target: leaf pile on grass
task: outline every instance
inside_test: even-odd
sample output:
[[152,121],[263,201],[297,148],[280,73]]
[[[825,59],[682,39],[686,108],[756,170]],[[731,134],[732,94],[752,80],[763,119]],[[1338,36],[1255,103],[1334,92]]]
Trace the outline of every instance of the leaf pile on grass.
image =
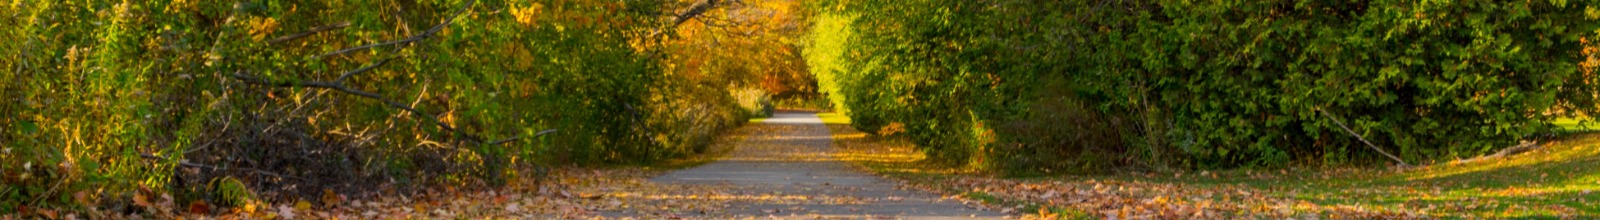
[[526,179],[514,182],[500,189],[463,189],[452,187],[431,188],[412,194],[395,194],[363,200],[347,199],[343,196],[331,194],[318,198],[307,198],[270,204],[256,201],[237,207],[226,208],[203,203],[175,204],[170,195],[135,195],[134,205],[149,211],[143,215],[110,213],[90,211],[72,213],[50,210],[32,210],[25,212],[0,215],[0,219],[27,218],[56,219],[107,219],[170,218],[194,219],[199,218],[232,219],[402,219],[425,218],[460,219],[505,218],[538,219],[565,218],[590,218],[599,216],[604,212],[646,207],[672,209],[715,208],[719,205],[701,205],[711,200],[682,199],[669,201],[642,201],[656,203],[646,204],[635,200],[636,196],[617,196],[622,192],[648,193],[678,190],[698,190],[690,187],[659,187],[647,183],[647,178],[660,172],[636,168],[615,169],[563,168],[551,171],[548,177],[541,179]]
[[1448,163],[1408,170],[1377,170],[1369,168],[1298,168],[1282,170],[1248,170],[1152,173],[1045,177],[1039,178],[1007,178],[988,175],[976,170],[943,167],[926,163],[910,144],[900,140],[868,136],[843,125],[833,125],[836,146],[850,160],[870,171],[909,181],[914,187],[983,201],[1000,206],[1006,214],[1022,214],[1029,218],[1207,219],[1254,218],[1278,219],[1289,218],[1378,219],[1401,218],[1600,218],[1600,177],[1600,144],[1600,134],[1579,135],[1555,142],[1545,143],[1546,147],[1512,157],[1468,163]]

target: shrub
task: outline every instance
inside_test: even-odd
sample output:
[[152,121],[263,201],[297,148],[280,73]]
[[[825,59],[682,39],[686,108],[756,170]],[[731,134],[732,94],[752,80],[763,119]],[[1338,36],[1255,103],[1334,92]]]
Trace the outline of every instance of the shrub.
[[[1378,161],[1383,159],[1332,122],[1339,119],[1366,138],[1412,162],[1480,155],[1545,132],[1554,118],[1594,114],[1597,83],[1583,50],[1600,25],[1593,1],[1542,1],[1509,3],[1486,1],[1374,1],[1352,2],[1302,1],[1045,1],[1015,0],[984,2],[931,0],[909,1],[817,1],[810,6],[820,14],[807,56],[822,89],[866,132],[891,123],[904,123],[906,134],[933,157],[956,161],[994,159],[988,163],[1017,170],[1103,170],[1111,167],[1166,168],[1219,168]],[[994,127],[999,125],[994,143],[974,136]]]

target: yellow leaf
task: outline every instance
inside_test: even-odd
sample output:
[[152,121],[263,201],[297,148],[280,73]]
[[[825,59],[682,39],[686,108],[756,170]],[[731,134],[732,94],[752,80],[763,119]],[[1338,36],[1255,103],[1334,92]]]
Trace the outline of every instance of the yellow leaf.
[[295,206],[294,206],[296,210],[302,210],[300,211],[310,210],[312,205],[308,202],[304,200],[296,201]]
[[255,203],[251,202],[252,203],[246,203],[242,208],[242,210],[246,213],[253,213],[255,212],[257,208]]

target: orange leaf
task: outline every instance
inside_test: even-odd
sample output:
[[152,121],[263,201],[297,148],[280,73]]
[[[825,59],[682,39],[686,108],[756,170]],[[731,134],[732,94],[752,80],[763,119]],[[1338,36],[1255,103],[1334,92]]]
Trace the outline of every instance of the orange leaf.
[[188,206],[188,212],[201,215],[209,215],[211,212],[211,207],[206,203],[202,201],[197,200],[192,202]]
[[335,193],[330,189],[325,188],[321,199],[324,205],[330,207],[340,204],[343,199],[342,196]]
[[149,200],[147,196],[142,193],[135,193],[133,200],[134,200],[134,204],[138,206],[148,208],[153,206]]
[[36,213],[41,215],[49,219],[59,219],[59,214],[57,211],[49,209],[41,209],[36,211]]

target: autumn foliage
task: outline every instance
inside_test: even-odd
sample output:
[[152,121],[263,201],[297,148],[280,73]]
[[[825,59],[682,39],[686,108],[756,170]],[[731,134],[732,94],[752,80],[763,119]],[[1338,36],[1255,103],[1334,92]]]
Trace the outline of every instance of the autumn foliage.
[[[727,24],[717,27],[674,27],[667,23],[687,1],[491,0],[389,1],[178,1],[28,1],[0,3],[1,36],[0,57],[0,116],[0,172],[0,214],[32,207],[135,210],[127,202],[170,194],[180,204],[234,206],[335,193],[357,197],[375,194],[374,188],[410,190],[439,185],[496,186],[510,181],[543,177],[540,167],[574,164],[644,164],[700,153],[714,136],[761,112],[763,78],[803,76],[803,68],[772,57],[795,57],[793,46],[767,43],[800,29],[762,29],[769,24]],[[730,22],[772,22],[755,16],[789,16],[783,22],[796,23],[792,9],[763,4],[719,7],[705,17]],[[778,82],[771,91],[791,91],[798,87]],[[757,50],[762,56],[736,56],[732,51]]]

